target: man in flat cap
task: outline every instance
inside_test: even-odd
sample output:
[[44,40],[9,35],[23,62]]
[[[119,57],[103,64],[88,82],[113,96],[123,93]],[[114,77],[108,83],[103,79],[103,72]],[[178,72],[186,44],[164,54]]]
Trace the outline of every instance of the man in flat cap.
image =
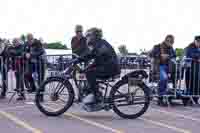
[[82,25],[76,25],[75,28],[75,33],[76,35],[72,38],[71,43],[72,53],[78,55],[78,56],[82,56],[86,54],[88,52],[88,48],[86,43],[86,39],[83,35],[83,29]]

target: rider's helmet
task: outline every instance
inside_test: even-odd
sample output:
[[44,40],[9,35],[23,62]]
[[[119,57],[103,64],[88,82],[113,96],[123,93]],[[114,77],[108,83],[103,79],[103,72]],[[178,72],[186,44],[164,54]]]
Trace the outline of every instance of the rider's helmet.
[[87,29],[86,35],[85,35],[87,40],[87,44],[89,45],[93,45],[95,42],[96,41],[102,39],[103,35],[102,30],[98,28],[92,28],[88,30]]

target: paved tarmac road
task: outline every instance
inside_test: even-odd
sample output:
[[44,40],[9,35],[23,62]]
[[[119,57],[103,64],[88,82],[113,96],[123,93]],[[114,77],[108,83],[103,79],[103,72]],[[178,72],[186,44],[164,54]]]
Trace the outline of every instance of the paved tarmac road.
[[200,107],[187,107],[179,106],[175,107],[161,108],[154,104],[152,104],[147,113],[140,118],[133,120],[129,120],[123,119],[119,117],[111,111],[109,112],[104,112],[88,113],[84,111],[76,104],[67,112],[63,115],[59,117],[47,117],[40,112],[39,111],[34,104],[33,99],[29,98],[26,102],[16,102],[14,99],[9,105],[7,100],[0,101],[0,126],[1,132],[6,133],[43,133],[67,133],[65,132],[73,133],[88,133],[92,132],[99,133],[112,133],[110,132],[119,133],[133,133],[131,132],[140,133],[153,133],[157,132],[168,133],[199,133],[200,127]]

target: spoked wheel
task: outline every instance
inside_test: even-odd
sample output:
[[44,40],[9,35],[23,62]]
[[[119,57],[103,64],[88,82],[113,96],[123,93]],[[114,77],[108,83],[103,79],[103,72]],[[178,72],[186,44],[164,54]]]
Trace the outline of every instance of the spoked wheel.
[[48,78],[41,86],[38,90],[37,90],[35,99],[36,105],[41,112],[48,116],[58,116],[62,114],[68,110],[71,106],[73,104],[74,98],[74,92],[72,86],[69,81],[62,78],[56,77],[50,77],[52,78]]
[[147,110],[149,106],[150,102],[150,96],[149,91],[146,85],[144,84],[140,84],[132,86],[129,86],[128,84],[128,80],[121,80],[114,86],[111,92],[111,96],[110,97],[113,104],[113,111],[121,117],[123,118],[130,119],[134,119],[139,117],[144,114]]

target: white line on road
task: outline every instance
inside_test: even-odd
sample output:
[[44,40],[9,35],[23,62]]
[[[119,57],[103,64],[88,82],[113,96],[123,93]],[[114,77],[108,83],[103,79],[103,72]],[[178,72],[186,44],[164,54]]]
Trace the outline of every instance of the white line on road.
[[[124,132],[117,129],[114,129],[110,127],[104,125],[91,120],[86,119],[71,113],[64,113],[65,116],[68,116],[81,121],[88,124],[102,129],[113,132],[114,133],[124,133]],[[45,108],[49,108],[51,110],[55,110],[55,108],[45,106],[47,107]]]
[[168,125],[157,121],[155,121],[148,119],[142,118],[138,118],[144,121],[158,126],[167,128],[173,130],[177,132],[184,133],[191,133],[191,131],[183,129],[178,128],[173,126]]
[[13,110],[27,107],[31,107],[31,105],[25,105],[21,106],[17,106],[4,108],[0,109],[5,111],[8,110]]
[[86,123],[94,126],[99,128],[103,128],[102,129],[110,131],[114,133],[124,133],[124,132],[117,129],[114,129],[110,127],[104,125],[96,122],[94,121],[93,121],[83,118],[80,117],[71,113],[67,113],[63,114],[79,120]]
[[34,128],[25,122],[19,119],[15,116],[11,114],[4,111],[0,111],[0,115],[1,115],[7,118],[12,121],[19,126],[20,126],[32,132],[33,133],[41,133],[43,132],[38,129]]

